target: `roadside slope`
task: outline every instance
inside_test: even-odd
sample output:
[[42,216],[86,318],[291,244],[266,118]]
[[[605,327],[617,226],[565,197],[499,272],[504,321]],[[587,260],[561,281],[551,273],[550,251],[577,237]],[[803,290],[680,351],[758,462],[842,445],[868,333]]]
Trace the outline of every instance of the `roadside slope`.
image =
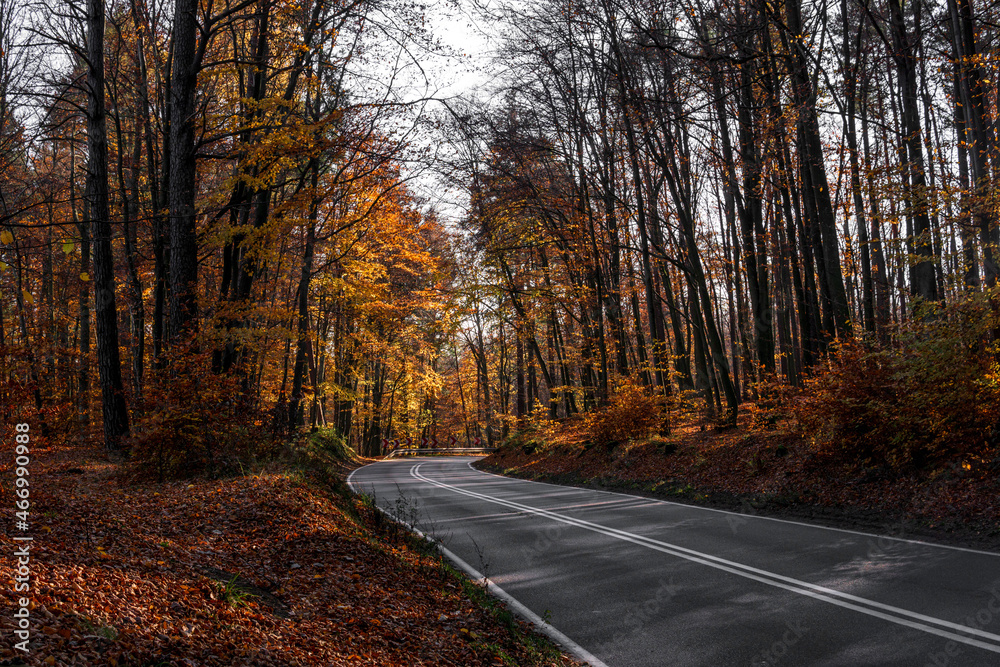
[[514,477],[611,490],[742,512],[812,521],[836,527],[1000,551],[1000,460],[991,466],[975,461],[956,461],[947,468],[930,472],[902,472],[837,463],[822,458],[797,434],[782,430],[754,430],[743,418],[739,427],[718,432],[703,424],[688,423],[667,438],[631,442],[613,447],[575,443],[547,444],[526,435],[511,437],[506,445],[476,464],[477,468]]
[[[485,604],[477,587],[457,577],[437,559],[418,551],[404,532],[371,519],[375,514],[363,501],[310,484],[302,474],[268,473],[245,477],[160,484],[129,484],[95,450],[38,448],[34,452],[32,476],[32,634],[27,665],[145,665],[574,665],[496,605]],[[10,581],[0,592],[0,605],[12,611],[16,605]],[[7,640],[0,647],[1,660],[24,658]],[[7,613],[0,620],[2,636],[12,637],[14,619]],[[4,471],[3,500],[11,505],[9,469]],[[10,549],[11,527],[3,525]]]

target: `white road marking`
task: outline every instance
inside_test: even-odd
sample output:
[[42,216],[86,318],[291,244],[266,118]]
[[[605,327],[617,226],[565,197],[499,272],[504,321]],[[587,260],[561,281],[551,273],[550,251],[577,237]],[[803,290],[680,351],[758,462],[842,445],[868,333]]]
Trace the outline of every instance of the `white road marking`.
[[492,581],[477,571],[455,554],[439,543],[437,543],[440,550],[444,555],[474,580],[480,580],[485,582],[490,593],[501,599],[518,614],[535,625],[537,630],[545,634],[557,644],[561,646],[577,658],[594,667],[609,667],[605,663],[544,620]]
[[500,499],[427,478],[419,473],[420,463],[410,469],[411,476],[431,485],[470,497],[530,513],[638,545],[792,592],[803,595],[900,625],[932,634],[1000,654],[1000,646],[957,634],[941,628],[946,628],[981,637],[1000,644],[1000,636],[974,628],[932,617],[813,584],[668,543],[508,500]]
[[[448,549],[440,542],[432,536],[426,535],[414,526],[378,506],[377,509],[410,530],[417,535],[433,542],[441,553],[475,581],[483,581],[490,593],[504,601],[514,612],[534,625],[538,631],[546,635],[554,642],[576,658],[593,667],[609,667],[608,665],[540,617],[484,575],[476,570],[465,561]],[[351,491],[357,494],[360,487],[355,487],[353,480],[354,473],[361,468],[356,468],[348,477],[346,482]]]
[[748,519],[756,519],[796,525],[809,528],[840,532],[874,538],[891,540],[904,543],[996,557],[1000,557],[1000,553],[965,547],[934,543],[921,540],[910,539],[829,526],[816,523],[811,523],[762,515],[750,514],[655,498],[650,498],[600,489],[591,489],[584,487],[562,485],[545,482],[509,477],[477,469],[472,466],[473,461],[468,461],[467,466],[474,472],[495,477],[501,480],[513,483],[521,482],[531,484],[538,484],[566,489],[575,489],[579,491],[590,491],[634,499],[643,499],[652,503],[669,505],[689,509],[695,509],[741,517]]
[[449,523],[461,522],[491,519],[508,519],[517,518],[523,515],[523,512],[504,512],[488,514],[468,516],[459,517],[448,519],[438,519],[434,520],[434,525],[439,525]]

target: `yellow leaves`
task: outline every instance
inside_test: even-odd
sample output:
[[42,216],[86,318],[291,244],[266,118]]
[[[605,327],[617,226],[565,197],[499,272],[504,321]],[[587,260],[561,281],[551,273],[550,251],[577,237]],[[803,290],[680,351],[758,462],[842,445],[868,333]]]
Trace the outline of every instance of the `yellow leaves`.
[[76,245],[71,241],[67,241],[62,243],[62,250],[64,254],[70,254],[74,252]]
[[12,233],[8,230],[3,230],[0,234],[0,243],[8,245],[13,243],[14,239]]
[[81,281],[85,282],[89,282],[90,280],[90,276],[88,272],[81,272],[80,277]]
[[30,305],[34,304],[34,298],[32,294],[27,290],[23,290],[22,294],[23,300],[25,304]]

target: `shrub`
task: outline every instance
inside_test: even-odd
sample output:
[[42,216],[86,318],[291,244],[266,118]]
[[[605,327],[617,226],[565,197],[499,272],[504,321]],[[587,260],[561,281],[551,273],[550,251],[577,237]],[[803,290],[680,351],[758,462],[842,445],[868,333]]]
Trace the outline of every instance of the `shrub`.
[[1000,416],[1000,373],[995,346],[984,343],[1000,322],[986,295],[977,294],[957,303],[934,310],[925,304],[919,314],[889,343],[869,346],[857,341],[846,342],[832,354],[826,369],[808,382],[805,393],[796,401],[795,414],[801,426],[814,434],[820,452],[867,465],[885,465],[892,468],[919,467],[982,451],[991,432],[997,427]]
[[340,461],[351,461],[355,459],[357,455],[353,449],[346,442],[337,429],[331,428],[321,428],[309,434],[307,439],[309,446],[317,449],[327,454],[335,460]]
[[258,410],[241,404],[239,398],[242,394],[239,379],[231,375],[211,373],[209,356],[203,353],[179,356],[165,369],[151,373],[141,415],[133,425],[132,434],[127,443],[133,467],[141,474],[152,476],[160,480],[188,477],[201,474],[213,476],[238,470],[243,464],[253,465],[258,461],[270,459],[277,453],[279,443],[266,426],[266,416]]
[[673,454],[679,449],[679,443],[675,441],[671,441],[661,437],[655,437],[650,439],[650,443],[656,450],[660,454],[666,456]]
[[519,421],[513,416],[509,419],[508,424],[512,429],[510,434],[501,441],[500,448],[507,450],[519,450],[526,454],[531,454],[547,448],[559,439],[564,430],[562,422],[549,418],[548,410],[540,403],[536,403],[532,411]]
[[794,397],[799,392],[798,388],[772,379],[752,385],[758,397],[757,401],[746,405],[745,409],[749,416],[750,427],[757,430],[774,430],[789,417],[789,406],[793,404]]
[[663,397],[651,393],[649,389],[630,377],[620,378],[610,395],[608,405],[587,415],[586,420],[587,431],[591,442],[612,447],[632,439],[646,438],[660,430],[664,426]]
[[[26,348],[19,346],[0,346],[0,400],[0,412],[5,416],[0,426],[0,442],[14,446],[14,425],[27,422],[30,426],[31,440],[39,444],[39,438],[44,438],[50,443],[86,440],[89,436],[99,434],[91,426],[81,423],[75,404],[76,396],[49,392],[49,386],[44,379],[33,379]],[[90,409],[98,415],[97,426],[100,425],[100,403],[96,402]],[[72,355],[64,355],[58,360],[64,364],[73,360]]]

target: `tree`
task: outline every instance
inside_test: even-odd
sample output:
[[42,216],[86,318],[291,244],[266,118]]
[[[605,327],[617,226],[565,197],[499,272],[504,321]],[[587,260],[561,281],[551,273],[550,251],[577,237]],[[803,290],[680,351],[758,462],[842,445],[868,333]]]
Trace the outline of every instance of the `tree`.
[[114,261],[112,254],[108,183],[107,142],[104,65],[104,37],[105,17],[103,0],[87,0],[87,61],[88,65],[87,88],[88,92],[87,127],[88,160],[85,198],[94,248],[94,294],[98,368],[101,385],[103,423],[106,449],[113,454],[121,450],[121,439],[129,433],[129,420],[121,373],[115,290]]
[[199,3],[195,0],[176,0],[175,5],[171,54],[172,66],[168,96],[170,108],[169,143],[170,156],[168,185],[169,199],[169,226],[170,260],[169,289],[171,297],[170,306],[170,338],[176,342],[198,332],[198,248],[196,228],[197,167],[195,129],[196,117],[195,98],[201,61],[207,47],[206,36],[203,32],[201,42],[197,40]]

